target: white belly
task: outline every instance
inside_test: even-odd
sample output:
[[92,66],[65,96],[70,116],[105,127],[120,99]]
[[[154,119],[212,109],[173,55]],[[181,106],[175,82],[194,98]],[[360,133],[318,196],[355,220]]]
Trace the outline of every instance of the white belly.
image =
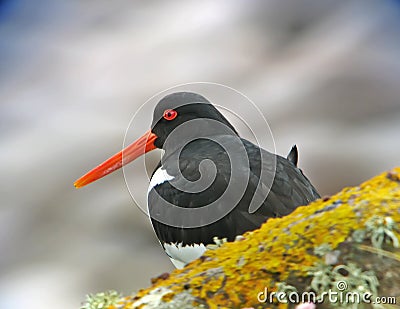
[[182,243],[176,244],[166,244],[165,242],[164,247],[165,251],[170,258],[175,267],[180,269],[190,262],[198,258],[203,255],[206,250],[206,248],[203,244],[199,244],[189,245],[182,246]]

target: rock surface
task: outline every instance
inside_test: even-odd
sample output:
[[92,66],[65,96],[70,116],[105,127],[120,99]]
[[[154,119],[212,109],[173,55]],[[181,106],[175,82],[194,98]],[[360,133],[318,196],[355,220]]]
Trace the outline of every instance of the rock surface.
[[[302,300],[303,292],[311,291],[322,297],[324,292],[332,291],[338,293],[355,293],[366,299],[362,305],[370,306],[366,301],[375,301],[377,297],[385,297],[391,301],[400,301],[400,250],[399,246],[400,232],[400,168],[395,168],[355,187],[349,187],[330,197],[318,200],[307,206],[301,207],[286,217],[268,220],[259,230],[245,234],[241,240],[225,244],[214,250],[209,250],[199,259],[194,261],[181,270],[175,270],[168,276],[160,276],[151,287],[141,290],[136,294],[119,299],[111,308],[140,309],[161,308],[281,308],[296,306],[289,297],[290,293],[296,291],[299,296],[297,303],[306,303],[308,299]],[[341,307],[352,306],[351,301],[341,300],[334,303],[326,297],[322,302],[317,304],[317,308],[330,308],[335,305]],[[280,301],[271,292],[286,293],[288,305]]]

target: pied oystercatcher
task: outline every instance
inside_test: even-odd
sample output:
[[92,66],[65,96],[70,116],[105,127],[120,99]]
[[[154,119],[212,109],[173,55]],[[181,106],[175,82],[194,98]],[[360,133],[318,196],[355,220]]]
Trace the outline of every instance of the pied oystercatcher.
[[152,175],[148,192],[148,208],[154,230],[163,248],[175,266],[179,268],[202,255],[208,244],[212,244],[214,237],[225,238],[232,242],[236,236],[258,228],[269,218],[287,215],[300,205],[305,205],[320,197],[316,190],[297,165],[298,150],[295,145],[286,158],[271,153],[240,137],[234,128],[222,114],[205,98],[199,94],[187,92],[179,92],[165,96],[155,107],[151,129],[136,141],[77,180],[74,185],[78,188],[86,185],[116,170],[145,153],[158,148],[164,150],[164,155]]

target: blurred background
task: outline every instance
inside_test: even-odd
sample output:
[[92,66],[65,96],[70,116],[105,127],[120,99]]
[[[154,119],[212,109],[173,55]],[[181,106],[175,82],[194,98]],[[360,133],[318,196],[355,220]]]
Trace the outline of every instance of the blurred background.
[[[121,148],[126,128],[136,109],[155,93],[177,84],[198,81],[209,81],[225,84],[244,93],[257,104],[267,119],[274,135],[278,154],[286,155],[295,142],[301,151],[299,165],[323,195],[335,193],[343,187],[357,184],[381,172],[400,164],[400,59],[400,3],[394,0],[324,1],[299,0],[221,1],[127,1],[1,0],[0,8],[0,308],[78,308],[86,294],[111,289],[129,293],[149,285],[150,278],[173,269],[159,245],[148,220],[134,204],[126,188],[122,173],[118,172],[90,186],[77,190],[73,186],[74,180]],[[145,178],[136,180],[147,187]],[[143,119],[143,126],[149,126],[148,119]]]

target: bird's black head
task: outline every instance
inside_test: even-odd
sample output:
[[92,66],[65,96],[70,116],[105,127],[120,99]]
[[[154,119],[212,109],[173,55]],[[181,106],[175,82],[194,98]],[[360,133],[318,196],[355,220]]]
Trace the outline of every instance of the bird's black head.
[[202,125],[206,126],[208,125],[206,119],[209,119],[217,121],[223,124],[228,130],[221,131],[216,128],[215,135],[224,133],[225,135],[227,131],[237,134],[234,128],[222,114],[204,97],[198,94],[189,92],[176,92],[168,95],[161,99],[155,108],[153,116],[153,121],[151,126],[151,130],[157,137],[153,144],[158,148],[163,148],[165,141],[170,134],[172,132],[180,126],[191,120],[204,119],[204,122],[199,121],[191,123],[194,125],[189,127],[194,132],[202,131]]

